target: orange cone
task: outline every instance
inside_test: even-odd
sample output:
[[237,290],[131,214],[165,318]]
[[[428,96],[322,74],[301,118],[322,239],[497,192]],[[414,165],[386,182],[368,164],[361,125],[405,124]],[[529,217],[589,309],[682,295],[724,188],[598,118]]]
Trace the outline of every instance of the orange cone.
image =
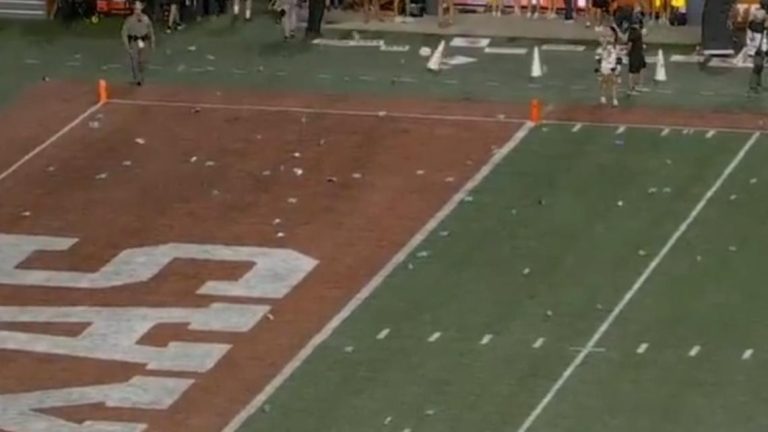
[[540,122],[541,118],[540,107],[540,103],[538,99],[532,99],[530,105],[530,121],[536,124]]
[[106,80],[102,79],[101,78],[98,82],[98,93],[99,103],[106,103],[108,99],[108,91],[107,84]]

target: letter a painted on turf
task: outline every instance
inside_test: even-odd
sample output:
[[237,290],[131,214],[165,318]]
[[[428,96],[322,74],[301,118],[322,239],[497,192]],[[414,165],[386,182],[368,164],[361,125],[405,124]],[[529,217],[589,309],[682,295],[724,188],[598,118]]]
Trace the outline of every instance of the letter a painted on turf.
[[78,241],[74,238],[4,234],[0,233],[0,284],[65,288],[102,289],[148,281],[158,273],[174,259],[196,259],[200,260],[250,262],[254,264],[253,268],[237,281],[208,281],[197,292],[203,294],[246,297],[282,298],[316,266],[317,261],[293,250],[255,247],[180,243],[172,243],[154,246],[126,249],[115,257],[100,270],[94,273],[29,269],[17,269],[18,265],[36,251],[65,251]]

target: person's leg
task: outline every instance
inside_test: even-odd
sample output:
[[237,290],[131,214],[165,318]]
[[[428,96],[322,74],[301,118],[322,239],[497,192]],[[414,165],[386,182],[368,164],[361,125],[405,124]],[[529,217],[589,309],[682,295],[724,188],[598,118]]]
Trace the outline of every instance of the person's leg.
[[167,27],[165,31],[170,32],[174,29],[176,21],[176,17],[178,13],[178,5],[174,3],[171,3],[169,7],[169,11],[167,21]]
[[606,104],[607,102],[608,84],[608,80],[606,75],[602,74],[601,73],[600,80],[600,103],[602,104]]
[[137,85],[142,85],[144,81],[144,74],[146,58],[145,59],[146,52],[145,54],[146,49],[139,48],[137,43],[132,42],[128,51],[133,83]]
[[635,73],[630,72],[628,76],[628,93],[629,95],[633,95],[637,94],[637,74]]
[[137,53],[139,78],[138,84],[143,85],[145,78],[145,72],[148,59],[148,48],[140,48]]
[[294,38],[297,26],[298,4],[297,0],[293,0],[289,2],[289,9],[288,13],[289,23],[289,38]]
[[245,0],[245,20],[251,20],[252,12],[252,0]]
[[567,22],[573,22],[574,18],[574,2],[577,0],[564,0],[565,6],[564,16],[564,20]]
[[594,8],[595,13],[594,17],[594,21],[595,29],[597,30],[601,30],[603,25],[603,9],[601,5],[600,7],[598,7]]

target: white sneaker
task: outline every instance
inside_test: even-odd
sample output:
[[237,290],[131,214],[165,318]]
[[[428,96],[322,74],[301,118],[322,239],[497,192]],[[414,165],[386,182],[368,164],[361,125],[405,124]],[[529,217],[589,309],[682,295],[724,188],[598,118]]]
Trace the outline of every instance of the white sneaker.
[[614,107],[618,107],[619,104],[617,99],[615,97],[612,102],[612,106]]
[[607,104],[607,99],[603,96],[601,96],[600,99],[600,103],[603,105]]

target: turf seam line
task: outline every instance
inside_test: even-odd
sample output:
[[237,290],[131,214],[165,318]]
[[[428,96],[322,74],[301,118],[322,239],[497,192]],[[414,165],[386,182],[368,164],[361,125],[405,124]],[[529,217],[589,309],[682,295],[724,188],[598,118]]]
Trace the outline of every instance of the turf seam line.
[[[290,106],[249,105],[183,102],[155,100],[134,100],[117,98],[108,102],[123,105],[167,107],[221,109],[278,112],[290,112],[312,114],[345,115],[369,117],[367,116],[381,116],[381,111],[350,110],[315,108],[310,108]],[[523,118],[509,117],[504,118],[479,116],[449,115],[422,113],[386,112],[386,116],[400,118],[432,120],[489,122],[494,123],[524,123],[529,120]],[[540,124],[593,126],[604,127],[619,127],[623,126],[631,128],[652,129],[663,129],[662,136],[669,130],[687,130],[692,128],[682,125],[671,125],[663,123],[657,124],[624,124],[612,122],[580,121],[570,120],[543,119]],[[720,127],[716,128],[706,127],[695,127],[691,130],[713,130],[721,132],[754,133],[763,131],[758,129]],[[400,82],[405,79],[399,78]]]
[[243,423],[256,412],[259,408],[277,389],[312,353],[320,344],[324,342],[345,319],[376,290],[389,275],[406,260],[421,243],[436,229],[449,214],[463,202],[464,197],[483,181],[487,176],[529,133],[536,126],[531,122],[525,122],[504,145],[499,152],[493,155],[485,165],[455,194],[443,206],[369,282],[297,353],[253,400],[232,419],[222,432],[236,432]]
[[79,124],[86,118],[102,107],[104,103],[100,102],[90,107],[48,139],[28,153],[10,167],[0,174],[0,181],[4,180],[39,153],[43,151],[68,132]]
[[582,364],[586,357],[590,353],[589,349],[594,348],[606,332],[643,285],[667,254],[677,242],[705,206],[743,159],[747,153],[757,141],[761,134],[756,132],[749,139],[725,168],[721,174],[676,230],[658,253],[604,321],[598,328],[585,345],[585,350],[580,352],[568,366],[517,430],[517,432],[526,432],[537,419],[577,368]]

